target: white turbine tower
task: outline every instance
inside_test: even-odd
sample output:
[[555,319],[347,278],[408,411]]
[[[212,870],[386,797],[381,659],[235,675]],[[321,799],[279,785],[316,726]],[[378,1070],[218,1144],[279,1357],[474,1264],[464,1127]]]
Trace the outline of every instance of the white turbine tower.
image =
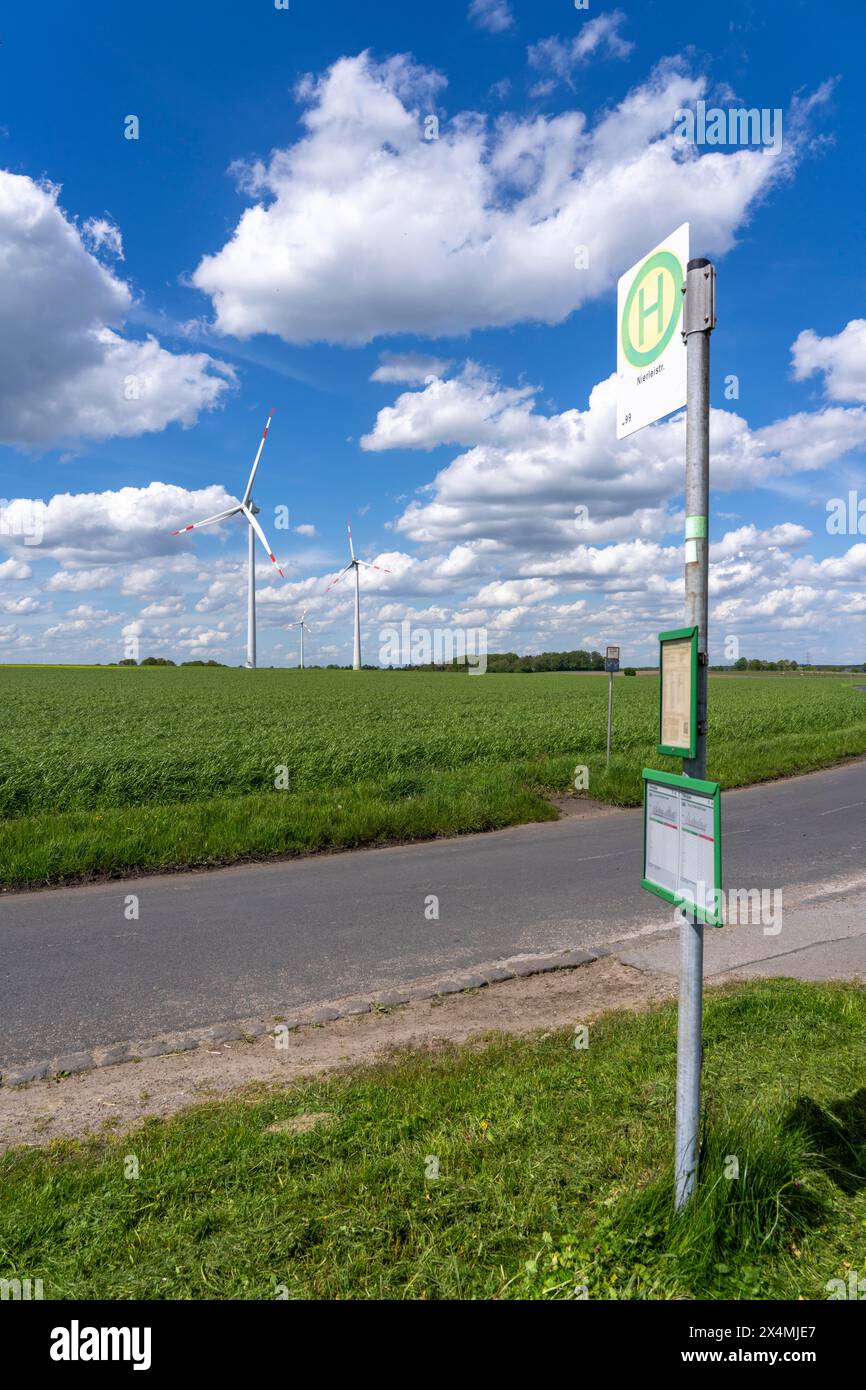
[[328,587],[325,592],[334,587],[350,569],[354,569],[355,585],[355,613],[354,636],[353,669],[360,670],[361,666],[360,613],[360,600],[359,571],[361,566],[388,573],[392,572],[385,568],[359,559],[355,555],[350,522],[347,521],[349,543],[351,559],[337,577]]
[[265,550],[281,577],[285,577],[271,549],[261,526],[256,518],[260,510],[252,500],[252,489],[264,445],[267,438],[273,411],[272,409],[264,426],[263,433],[241,504],[199,522],[191,524],[171,534],[178,535],[207,526],[242,513],[248,524],[248,625],[246,666],[250,669],[256,668],[255,562],[255,537],[258,536]]
[[305,630],[312,630],[311,625],[306,622],[306,612],[309,610],[304,610],[300,619],[296,622],[287,624],[290,629],[297,627],[300,629],[300,669],[304,670],[304,642]]

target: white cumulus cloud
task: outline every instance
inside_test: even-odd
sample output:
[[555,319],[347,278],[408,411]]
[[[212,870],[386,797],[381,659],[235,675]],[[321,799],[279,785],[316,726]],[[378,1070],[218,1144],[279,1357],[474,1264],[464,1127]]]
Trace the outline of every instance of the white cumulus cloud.
[[[411,332],[430,337],[525,321],[560,322],[582,304],[610,290],[623,268],[682,221],[690,221],[695,244],[712,256],[728,251],[756,201],[790,170],[799,150],[798,129],[819,100],[803,104],[781,154],[755,149],[701,153],[674,135],[672,115],[704,94],[707,82],[676,61],[666,62],[595,123],[577,109],[549,117],[504,115],[492,123],[479,113],[461,112],[442,122],[438,140],[424,139],[424,124],[445,79],[402,55],[380,65],[364,53],[338,60],[319,80],[307,79],[298,89],[305,132],[296,143],[237,171],[244,190],[256,200],[243,214],[228,243],[201,261],[191,280],[213,300],[216,332],[244,338],[264,331],[294,342],[366,343],[378,335]],[[575,247],[588,247],[588,265],[576,270]]]
[[82,230],[83,237],[88,246],[95,252],[103,251],[119,260],[124,260],[121,230],[113,222],[106,218],[91,217],[84,224]]
[[[586,408],[545,415],[536,408],[533,387],[505,387],[490,371],[470,362],[458,376],[401,394],[393,405],[379,410],[374,429],[361,440],[365,450],[424,449],[451,443],[464,449],[427,484],[396,521],[395,529],[420,544],[497,539],[515,548],[622,540],[635,535],[651,538],[681,527],[670,501],[681,493],[685,420],[681,414],[619,442],[615,436],[615,375],[595,385]],[[830,406],[813,412],[801,412],[755,430],[733,411],[715,409],[710,413],[714,487],[724,490],[774,484],[794,473],[828,467],[866,443],[866,409]]]
[[534,95],[545,95],[561,82],[570,83],[573,71],[589,62],[591,58],[605,56],[623,59],[629,56],[635,45],[623,38],[620,31],[625,20],[624,12],[613,10],[583,23],[578,34],[569,40],[563,40],[555,36],[540,41],[528,49],[529,65],[546,75],[532,90]]
[[811,329],[802,331],[792,346],[793,372],[795,379],[804,380],[818,373],[823,374],[826,395],[832,399],[866,402],[866,319],[854,319],[836,336],[820,337]]
[[143,488],[129,487],[98,493],[58,493],[48,501],[16,499],[7,510],[13,518],[18,506],[38,521],[42,542],[30,552],[30,558],[46,555],[61,562],[64,567],[47,582],[49,587],[59,591],[107,587],[111,580],[106,561],[116,564],[154,556],[176,557],[182,564],[192,563],[185,553],[187,543],[170,533],[191,521],[201,519],[236,505],[236,501],[222,486],[215,484],[193,491],[170,484],[152,482]]
[[90,219],[82,234],[60,207],[58,188],[0,170],[0,442],[23,446],[45,446],[84,437],[98,439],[160,431],[173,422],[192,426],[201,411],[216,406],[233,378],[233,371],[204,353],[171,354],[152,336],[141,342],[124,337],[120,331],[132,303],[130,287],[99,262],[86,246],[83,236],[94,246],[122,253],[118,232],[104,219]]
[[508,0],[471,0],[467,16],[474,25],[491,33],[502,33],[514,26],[514,17]]
[[441,377],[451,365],[450,361],[417,352],[407,352],[401,353],[383,352],[380,356],[379,366],[373,372],[370,379],[380,383],[395,383],[424,384],[430,376]]

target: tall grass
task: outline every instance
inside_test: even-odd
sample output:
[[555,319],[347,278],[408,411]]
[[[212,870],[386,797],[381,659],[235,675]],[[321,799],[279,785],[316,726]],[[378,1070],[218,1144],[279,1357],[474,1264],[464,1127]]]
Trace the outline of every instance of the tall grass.
[[[606,682],[602,677],[534,674],[475,677],[378,672],[0,668],[0,700],[5,713],[0,742],[0,884],[44,883],[75,875],[161,866],[228,862],[239,858],[486,828],[550,815],[546,794],[571,787],[578,764],[590,768],[589,794],[622,806],[639,804],[643,765],[677,769],[678,763],[656,756],[657,682],[651,678],[616,681],[612,766],[605,767]],[[866,697],[843,678],[805,680],[711,678],[709,772],[728,786],[821,766],[866,750]]]

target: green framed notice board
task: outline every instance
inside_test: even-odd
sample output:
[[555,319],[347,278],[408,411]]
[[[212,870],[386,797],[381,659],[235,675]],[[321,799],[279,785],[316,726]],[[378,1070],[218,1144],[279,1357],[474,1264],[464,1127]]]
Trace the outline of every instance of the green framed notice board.
[[711,926],[722,926],[724,920],[722,882],[720,784],[690,777],[644,769],[642,775],[644,787],[643,888],[670,903],[693,911],[696,918]]
[[696,751],[697,723],[698,661],[698,629],[696,626],[659,633],[659,732],[658,753],[693,759]]

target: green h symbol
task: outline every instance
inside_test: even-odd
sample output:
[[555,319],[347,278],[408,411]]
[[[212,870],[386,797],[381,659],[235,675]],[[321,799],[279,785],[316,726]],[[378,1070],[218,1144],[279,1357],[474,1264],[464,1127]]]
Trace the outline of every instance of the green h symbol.
[[638,301],[639,317],[639,344],[642,349],[644,342],[644,332],[645,320],[655,312],[657,317],[657,332],[660,336],[663,331],[663,274],[660,270],[657,280],[657,298],[654,304],[645,306],[645,292],[643,284],[639,291]]

